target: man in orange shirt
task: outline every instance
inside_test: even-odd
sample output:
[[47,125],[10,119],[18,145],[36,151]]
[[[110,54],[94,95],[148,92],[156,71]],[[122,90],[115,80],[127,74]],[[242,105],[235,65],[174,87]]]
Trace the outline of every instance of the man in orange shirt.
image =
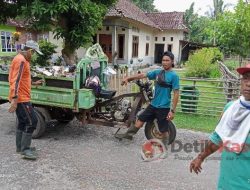
[[30,101],[31,88],[31,84],[38,85],[44,82],[41,80],[34,82],[31,81],[30,67],[30,63],[31,57],[34,51],[40,54],[42,54],[39,49],[37,42],[30,40],[32,41],[27,41],[23,49],[19,54],[15,56],[10,67],[9,76],[9,82],[10,86],[9,95],[9,100],[11,103],[9,110],[10,113],[16,112],[18,120],[18,125],[16,131],[16,152],[22,154],[23,158],[35,160],[36,156],[35,152],[30,148],[32,136],[33,132],[36,128],[38,120]]

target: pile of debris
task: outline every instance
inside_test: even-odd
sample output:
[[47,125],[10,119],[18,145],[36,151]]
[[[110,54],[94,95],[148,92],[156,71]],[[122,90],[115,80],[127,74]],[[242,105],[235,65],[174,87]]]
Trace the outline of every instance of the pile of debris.
[[73,65],[69,66],[58,66],[42,67],[36,66],[32,68],[31,69],[32,73],[32,77],[36,77],[38,75],[42,75],[40,74],[47,76],[62,77],[66,77],[70,78],[75,77],[76,65]]
[[[31,68],[31,73],[32,77],[35,77],[39,75],[51,76],[58,77],[68,77],[70,78],[75,77],[76,65],[72,65],[70,66],[55,66],[43,67],[35,66]],[[0,72],[9,72],[9,69],[10,65],[6,64],[0,64]]]

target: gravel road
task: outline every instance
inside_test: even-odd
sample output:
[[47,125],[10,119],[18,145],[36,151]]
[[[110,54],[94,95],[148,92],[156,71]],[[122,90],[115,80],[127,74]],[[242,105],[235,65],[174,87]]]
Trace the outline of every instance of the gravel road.
[[[134,190],[164,190],[168,189],[177,190],[211,190],[216,189],[219,167],[219,155],[213,155],[214,159],[210,159],[203,164],[203,172],[199,175],[189,174],[189,162],[196,154],[194,150],[190,153],[186,153],[183,149],[176,153],[170,150],[167,158],[161,161],[153,162],[142,162],[140,155],[140,151],[141,145],[145,142],[144,131],[140,130],[133,141],[118,141],[113,135],[117,129],[105,127],[99,127],[91,125],[83,127],[75,120],[66,125],[62,125],[50,126],[43,137],[39,139],[33,140],[33,144],[38,150],[38,161],[29,161],[21,159],[20,155],[15,153],[15,115],[7,113],[8,104],[0,105],[0,152],[1,156],[0,181],[0,190],[40,190],[78,190],[82,189],[91,190],[121,190],[125,189]],[[209,134],[178,129],[176,140],[182,143],[192,143],[196,140],[203,140],[207,138]],[[179,147],[176,144],[175,149]]]

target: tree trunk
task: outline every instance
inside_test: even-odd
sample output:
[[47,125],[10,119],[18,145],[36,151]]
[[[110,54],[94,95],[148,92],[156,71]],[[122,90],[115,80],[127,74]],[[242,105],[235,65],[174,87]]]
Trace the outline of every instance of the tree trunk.
[[[75,47],[68,38],[65,38],[64,41],[64,47],[61,52],[62,52],[62,56],[67,65],[71,65],[76,64],[76,57],[77,59],[76,53],[76,49]],[[61,17],[59,19],[58,24],[64,29],[65,33],[69,32],[69,21],[67,15],[61,15]]]
[[62,50],[62,56],[67,65],[69,65],[78,64],[76,63],[77,61],[77,55],[75,49],[72,49],[72,46],[68,43],[65,40],[65,45],[63,49]]

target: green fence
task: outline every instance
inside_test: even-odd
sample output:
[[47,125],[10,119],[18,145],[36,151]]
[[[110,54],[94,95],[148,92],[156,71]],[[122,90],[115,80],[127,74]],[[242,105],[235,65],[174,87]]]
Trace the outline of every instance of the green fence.
[[[177,107],[177,112],[181,112],[191,114],[196,114],[212,116],[220,116],[226,103],[232,100],[236,99],[240,96],[240,92],[239,88],[240,88],[239,80],[233,80],[213,79],[209,79],[187,78],[180,78],[180,100]],[[229,85],[237,83],[238,85]],[[233,86],[238,86],[234,88]]]

